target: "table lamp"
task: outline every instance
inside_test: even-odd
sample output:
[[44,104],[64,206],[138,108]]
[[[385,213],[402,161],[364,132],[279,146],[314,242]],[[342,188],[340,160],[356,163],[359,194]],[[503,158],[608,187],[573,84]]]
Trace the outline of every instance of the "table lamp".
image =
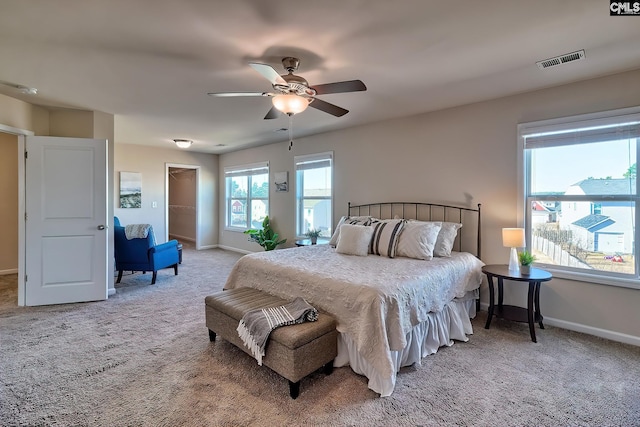
[[502,234],[503,246],[511,248],[509,264],[509,272],[519,274],[520,272],[518,257],[516,248],[522,247],[526,247],[525,236],[525,230],[522,228],[502,228]]

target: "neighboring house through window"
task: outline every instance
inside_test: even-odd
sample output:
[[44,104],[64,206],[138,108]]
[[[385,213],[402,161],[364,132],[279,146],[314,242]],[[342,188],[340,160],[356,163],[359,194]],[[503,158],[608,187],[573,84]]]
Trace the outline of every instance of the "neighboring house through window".
[[640,138],[640,107],[623,110],[519,125],[519,142],[522,155],[520,162],[522,180],[522,209],[520,221],[527,231],[527,247],[536,255],[538,263],[554,272],[556,276],[600,283],[640,288],[638,269],[638,205],[636,166],[638,162]]
[[242,231],[252,228],[261,228],[263,221],[269,210],[269,162],[262,162],[253,164],[229,167],[225,167],[225,182],[226,218],[225,225],[227,229]]
[[332,232],[333,193],[332,189],[333,155],[332,151],[311,155],[295,156],[296,180],[296,230],[298,236],[302,236],[310,229],[321,230],[321,237],[330,237]]

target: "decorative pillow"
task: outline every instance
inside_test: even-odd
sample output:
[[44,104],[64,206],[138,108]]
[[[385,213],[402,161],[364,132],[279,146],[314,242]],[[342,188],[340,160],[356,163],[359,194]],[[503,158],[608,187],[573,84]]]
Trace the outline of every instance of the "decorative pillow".
[[398,256],[426,260],[431,260],[433,257],[433,252],[442,223],[436,222],[407,221],[399,237],[396,255]]
[[370,227],[374,229],[369,249],[369,253],[382,256],[386,256],[393,259],[396,255],[396,251],[398,243],[398,240],[406,220],[398,219],[394,219],[392,220],[373,220]]
[[350,216],[345,219],[345,223],[347,224],[356,225],[363,225],[367,226],[371,224],[371,221],[374,219],[370,216]]
[[340,228],[340,232],[335,252],[350,255],[367,256],[369,247],[374,229],[368,226],[347,224],[343,224]]
[[336,247],[339,239],[340,229],[341,225],[345,224],[345,223],[353,225],[370,225],[371,220],[371,216],[356,216],[350,217],[346,216],[342,216],[336,227],[336,228],[329,242],[329,246]]
[[434,249],[434,256],[439,257],[450,257],[453,247],[458,231],[462,227],[462,223],[442,222],[442,226],[439,232]]
[[340,229],[341,225],[343,225],[345,221],[348,217],[346,216],[342,216],[339,221],[330,239],[329,244],[330,246],[335,247],[336,247],[339,237]]

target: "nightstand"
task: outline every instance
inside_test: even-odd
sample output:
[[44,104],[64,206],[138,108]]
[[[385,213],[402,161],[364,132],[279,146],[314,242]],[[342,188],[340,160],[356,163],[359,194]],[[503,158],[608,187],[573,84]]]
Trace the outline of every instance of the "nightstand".
[[326,239],[321,239],[319,238],[315,244],[311,242],[311,239],[304,239],[296,240],[295,242],[296,246],[300,247],[301,246],[308,246],[318,244],[316,245],[328,244],[330,240]]
[[[537,343],[535,331],[535,322],[538,322],[541,329],[544,329],[543,321],[543,317],[540,311],[539,295],[541,283],[552,279],[552,274],[544,270],[532,267],[529,274],[519,274],[510,271],[507,265],[486,265],[481,269],[486,275],[488,280],[489,294],[489,310],[485,328],[489,329],[494,313],[497,317],[515,321],[528,323],[532,341]],[[520,307],[509,305],[503,305],[503,279],[519,282],[528,282],[528,296],[526,309]],[[494,284],[494,278],[498,279],[498,303],[495,307]]]

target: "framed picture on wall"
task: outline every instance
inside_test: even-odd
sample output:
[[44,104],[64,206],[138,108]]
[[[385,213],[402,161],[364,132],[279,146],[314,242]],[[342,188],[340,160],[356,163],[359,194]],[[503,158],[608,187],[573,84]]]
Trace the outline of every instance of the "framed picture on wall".
[[142,205],[141,200],[141,173],[135,172],[120,172],[120,208],[141,208]]
[[286,171],[284,172],[276,172],[275,175],[275,182],[276,192],[288,192],[288,172]]

